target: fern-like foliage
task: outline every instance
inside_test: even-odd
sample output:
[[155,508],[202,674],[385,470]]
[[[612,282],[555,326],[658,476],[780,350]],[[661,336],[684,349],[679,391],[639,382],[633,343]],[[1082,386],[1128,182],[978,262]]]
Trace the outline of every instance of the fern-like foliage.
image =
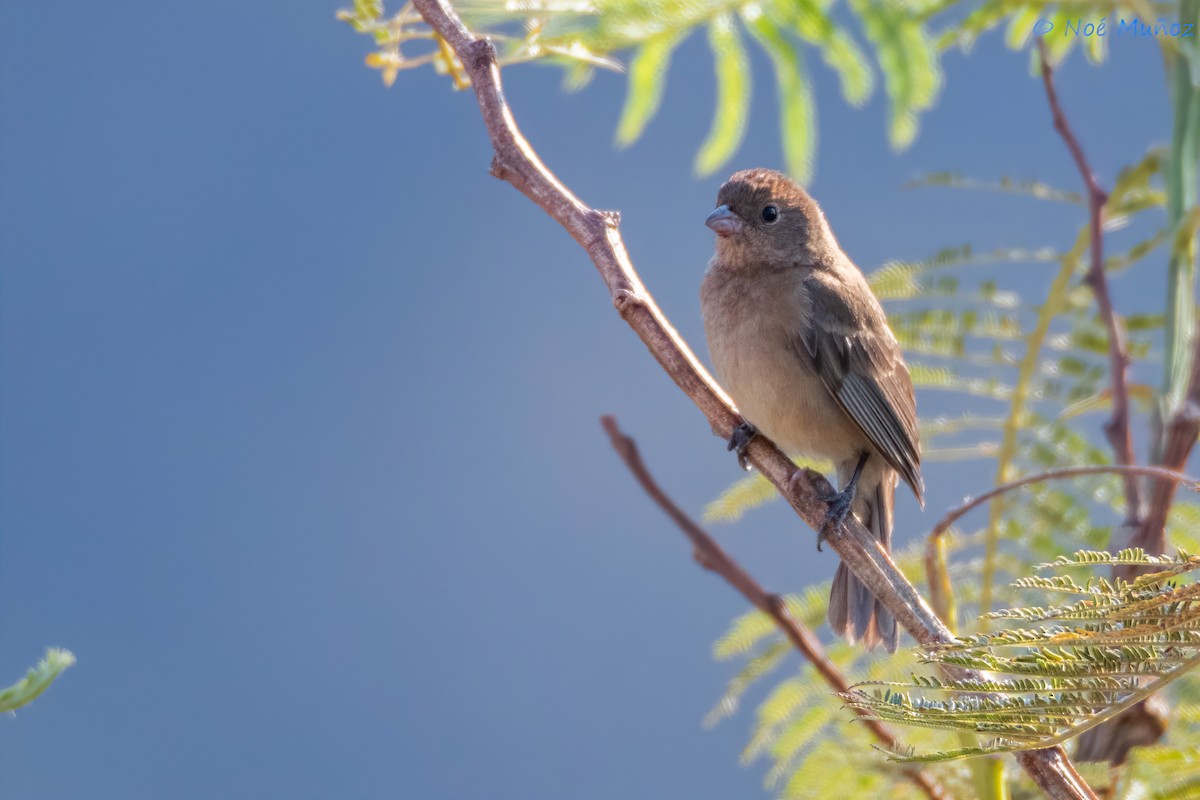
[[[811,177],[817,141],[816,104],[807,60],[814,56],[837,75],[844,101],[858,107],[869,99],[877,83],[871,55],[881,71],[889,105],[887,130],[893,147],[906,148],[916,137],[920,115],[934,104],[942,83],[938,51],[923,4],[897,1],[847,0],[841,13],[830,0],[547,0],[527,4],[498,0],[471,0],[453,5],[474,32],[486,34],[497,43],[501,65],[538,61],[564,66],[569,89],[584,86],[596,69],[623,70],[621,58],[628,56],[628,94],[617,128],[617,144],[628,145],[639,138],[660,108],[674,51],[693,34],[703,31],[713,58],[716,93],[713,120],[694,161],[697,174],[708,175],[723,167],[740,147],[748,120],[752,88],[748,46],[753,43],[768,57],[773,69],[784,163],[788,171],[803,182]],[[381,0],[355,0],[352,7],[337,16],[374,40],[376,50],[366,57],[368,65],[379,70],[389,87],[403,69],[428,66],[451,76],[459,89],[468,85],[466,75],[448,48],[425,26],[410,4],[389,15]]]
[[1080,585],[1072,574],[1027,578],[1014,582],[1017,588],[1080,598],[1062,604],[1013,608],[987,615],[991,618],[1020,623],[1018,627],[961,637],[956,642],[928,650],[921,660],[953,672],[956,667],[978,670],[996,678],[951,680],[919,675],[906,682],[867,681],[843,696],[850,706],[866,711],[874,718],[899,724],[987,735],[989,743],[924,754],[892,754],[899,761],[937,761],[1057,745],[1110,718],[1200,666],[1200,583],[1184,578],[1200,567],[1200,558],[1181,550],[1172,557],[1155,557],[1136,548],[1114,553],[1082,550],[1036,569],[1133,565],[1154,570],[1131,581],[1092,578]]
[[[924,460],[992,459],[998,464],[1006,432],[1013,435],[1005,469],[1009,478],[1046,469],[1110,463],[1110,452],[1094,433],[1109,406],[1106,335],[1083,279],[1088,241],[1083,224],[1067,250],[1027,242],[1011,247],[978,248],[967,245],[946,248],[921,261],[893,261],[867,274],[873,289],[884,303],[892,328],[905,350],[918,391],[953,392],[964,399],[961,413],[920,420]],[[1025,487],[991,519],[980,511],[962,522],[978,520],[982,527],[958,527],[942,543],[946,585],[951,592],[948,624],[966,636],[987,634],[980,621],[985,575],[999,597],[1004,586],[1029,574],[1031,562],[1052,560],[1065,550],[1103,548],[1109,541],[1122,498],[1119,478],[1096,476]],[[846,713],[825,715],[815,730],[812,703],[837,704],[827,687],[819,685],[797,706],[786,705],[796,679],[786,677],[759,707],[746,757],[768,759],[767,781],[783,798],[806,796],[799,788],[816,774],[817,762],[807,760],[830,740],[858,750],[873,743],[860,726],[846,725]],[[1114,277],[1168,248],[1155,217],[1161,213],[1162,151],[1153,150],[1121,174],[1112,191],[1113,216],[1125,229],[1110,237],[1107,268]],[[755,612],[739,618],[717,646],[717,657],[744,659],[745,666],[706,721],[732,713],[762,675],[755,660],[783,641],[768,618]],[[958,176],[930,176],[912,185],[957,191],[1001,191],[1043,202],[1076,203],[1071,193],[1043,182],[1010,178],[984,182]],[[912,654],[880,655],[834,645],[830,653],[846,674],[864,680],[911,682]],[[705,510],[710,521],[731,521],[778,495],[757,475],[740,480]],[[1163,328],[1161,313],[1123,307],[1130,351],[1145,359]],[[1035,298],[982,270],[998,264],[1004,271],[1055,268],[1048,296]],[[1199,553],[1200,505],[1186,499],[1175,506],[1169,525],[1172,542]],[[929,766],[944,785],[967,787],[960,796],[978,796],[975,760],[953,760]],[[821,584],[796,595],[797,615],[815,627],[822,624],[829,584]],[[912,727],[903,731],[902,741],[921,752],[947,752],[944,730]],[[897,553],[898,564],[919,588],[924,580],[923,541]],[[874,774],[898,792],[909,790],[903,774],[884,770]],[[777,738],[792,742],[802,733],[807,746],[794,754],[789,748],[772,749]],[[1132,395],[1147,412],[1153,390],[1135,384]],[[1010,769],[1007,782],[1019,787],[1024,777]],[[1200,681],[1185,679],[1168,691],[1178,692]],[[1156,775],[1134,757],[1137,774]],[[799,682],[817,680],[802,666]],[[983,621],[994,625],[1005,619],[997,615]],[[1015,397],[1024,401],[1014,413]]]
[[949,3],[955,7],[967,6],[967,15],[946,28],[937,38],[939,48],[957,47],[968,51],[981,35],[993,29],[1005,28],[1004,40],[1009,49],[1018,50],[1024,48],[1033,34],[1044,34],[1049,56],[1055,64],[1077,46],[1081,48],[1087,60],[1096,65],[1107,58],[1107,36],[1091,36],[1071,35],[1068,25],[1094,24],[1111,19],[1114,30],[1121,15],[1136,15],[1145,20],[1155,19],[1157,6],[1145,0],[1088,0],[1084,2],[1057,2],[1053,0],[986,0],[975,4]]
[[[864,725],[850,725],[835,695],[812,666],[802,662],[768,692],[755,712],[750,739],[741,756],[744,763],[762,759],[770,762],[763,783],[784,798],[820,798],[838,795],[836,775],[855,784],[842,787],[849,796],[872,796],[859,791],[891,797],[921,797],[898,765],[861,757],[875,741]],[[718,659],[744,659],[744,665],[728,684],[725,692],[705,718],[705,725],[712,725],[736,712],[749,689],[765,675],[789,668],[797,656],[769,617],[756,610],[739,616],[713,647]],[[828,656],[841,671],[853,680],[900,680],[904,663],[899,655],[889,658],[864,658],[861,649],[837,641],[828,648]],[[791,616],[810,628],[818,628],[824,621],[829,589],[828,580],[784,598]],[[937,779],[943,786],[963,788],[952,796],[970,797],[968,772],[956,764],[936,765]],[[918,548],[910,547],[896,554],[897,565],[912,579],[920,580],[922,559]],[[928,747],[936,746],[934,738],[918,740]],[[854,763],[853,770],[832,769],[834,764],[849,768]]]

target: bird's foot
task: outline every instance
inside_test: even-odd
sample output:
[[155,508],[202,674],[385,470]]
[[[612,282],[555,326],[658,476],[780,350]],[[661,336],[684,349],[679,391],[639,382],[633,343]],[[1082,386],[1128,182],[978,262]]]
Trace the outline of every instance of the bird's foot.
[[758,433],[756,428],[748,422],[743,421],[734,430],[728,442],[727,450],[736,452],[738,463],[741,468],[748,471],[750,468],[746,460],[745,454],[749,445]]
[[859,480],[869,455],[864,452],[860,456],[851,478],[844,489],[822,498],[827,506],[826,517],[818,536],[817,549],[821,552],[821,543],[830,535],[839,529],[843,524],[851,509]]
[[844,490],[832,493],[822,498],[826,505],[826,516],[818,535],[817,546],[818,551],[822,550],[821,543],[830,535],[839,529],[844,522],[851,509],[856,487],[852,483]]

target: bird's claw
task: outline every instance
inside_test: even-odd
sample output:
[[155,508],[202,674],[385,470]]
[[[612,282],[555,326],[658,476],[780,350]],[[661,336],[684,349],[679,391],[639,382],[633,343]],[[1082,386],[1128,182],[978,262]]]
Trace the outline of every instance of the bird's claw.
[[757,429],[749,423],[743,421],[734,430],[728,442],[727,450],[736,452],[738,463],[741,468],[748,471],[750,469],[745,456],[748,446],[757,435]]
[[821,552],[821,542],[841,527],[851,509],[861,475],[869,456],[869,452],[862,452],[859,457],[858,461],[851,477],[845,488],[822,498],[827,505],[826,518],[818,535],[817,548]]
[[827,507],[825,520],[819,532],[817,543],[817,550],[821,551],[822,542],[841,527],[850,511],[856,488],[852,485],[839,492],[835,492],[822,498]]

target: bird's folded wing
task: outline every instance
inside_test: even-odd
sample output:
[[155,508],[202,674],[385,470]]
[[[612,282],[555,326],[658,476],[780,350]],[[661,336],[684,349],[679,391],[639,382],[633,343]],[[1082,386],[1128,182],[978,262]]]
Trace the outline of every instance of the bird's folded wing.
[[830,278],[818,276],[805,284],[812,307],[806,326],[797,332],[797,354],[811,363],[827,389],[868,438],[875,448],[912,488],[918,499],[923,504],[924,485],[920,469],[920,451],[913,385],[899,348],[879,306],[851,308],[845,300],[847,292],[829,284]]

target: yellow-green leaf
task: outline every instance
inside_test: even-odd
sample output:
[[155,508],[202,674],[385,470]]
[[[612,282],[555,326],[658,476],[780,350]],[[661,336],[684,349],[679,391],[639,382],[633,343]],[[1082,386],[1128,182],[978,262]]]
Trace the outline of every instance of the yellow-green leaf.
[[708,175],[724,164],[733,154],[743,139],[749,114],[751,91],[751,70],[748,58],[740,37],[736,20],[731,14],[725,13],[717,16],[708,26],[709,43],[713,54],[717,92],[712,126],[696,157],[694,168],[699,175]]
[[628,145],[639,137],[660,106],[668,68],[672,52],[682,39],[678,33],[670,32],[647,40],[638,50],[630,65],[626,99],[618,125],[616,137],[618,145]]
[[75,656],[68,651],[51,647],[37,666],[29,670],[25,677],[10,686],[0,690],[0,712],[8,712],[25,705],[33,700],[48,688],[61,673],[75,663]]
[[816,133],[814,121],[815,102],[800,53],[772,21],[762,14],[743,12],[748,28],[770,58],[775,72],[780,110],[781,137],[787,171],[797,180],[803,183],[811,179],[813,156],[816,145]]

